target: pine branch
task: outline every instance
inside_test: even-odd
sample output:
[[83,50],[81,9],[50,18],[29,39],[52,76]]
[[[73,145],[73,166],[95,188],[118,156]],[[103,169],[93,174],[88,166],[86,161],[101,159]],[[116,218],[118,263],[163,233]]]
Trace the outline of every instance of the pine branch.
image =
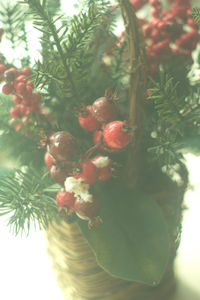
[[200,24],[200,8],[198,7],[194,7],[192,12],[192,16],[194,20],[194,21],[196,24]]
[[161,137],[160,137],[155,141],[155,145],[151,147],[148,148],[148,151],[151,156],[151,161],[155,161],[159,162],[160,166],[165,166],[168,168],[170,168],[175,165],[179,163],[182,158],[182,154],[179,152],[180,146],[180,144],[175,142],[176,139],[171,137],[169,138],[168,136],[168,141],[165,140],[167,139],[165,136],[165,139]]
[[46,1],[43,0],[41,5],[40,0],[28,0],[21,3],[28,4],[30,8],[35,20],[34,19],[35,28],[43,32],[52,36],[57,49],[64,68],[66,72],[71,85],[77,99],[78,95],[77,90],[74,82],[72,76],[71,72],[68,65],[67,66],[66,59],[64,53],[63,48],[61,45],[61,40],[58,34],[60,33],[63,28],[63,26],[61,26],[58,30],[55,25],[55,24],[58,19],[53,20],[49,13],[46,9],[45,5]]
[[154,81],[153,84],[154,85],[151,89],[152,94],[149,96],[149,100],[152,101],[152,102],[160,120],[162,120],[163,124],[165,123],[165,127],[168,128],[174,124],[174,122],[181,121],[183,118],[181,111],[183,109],[184,105],[185,98],[177,95],[177,88],[179,84],[178,82],[174,84],[174,82],[173,78],[161,71],[159,81],[157,82]]
[[147,125],[147,131],[152,130],[148,133],[153,139],[149,140],[148,144],[152,143],[152,147],[148,147],[148,151],[151,155],[151,160],[158,160],[162,166],[166,164],[166,166],[175,164],[180,162],[181,157],[180,151],[183,144],[185,147],[185,140],[191,137],[191,135],[198,137],[200,133],[199,129],[200,123],[199,118],[200,106],[199,89],[195,87],[191,88],[189,96],[182,95],[184,96],[177,95],[177,89],[181,83],[175,83],[172,77],[167,74],[161,73],[159,82],[154,82],[154,87],[152,90],[152,94],[149,98],[153,105],[154,109],[152,117],[152,123]]
[[47,0],[47,3],[46,3],[48,10],[51,14],[52,15],[56,15],[60,10],[61,0]]
[[3,24],[3,27],[7,40],[11,41],[12,49],[15,49],[19,44],[24,43],[26,44],[26,37],[24,31],[26,18],[25,17],[24,12],[19,4],[20,3],[15,4],[11,4],[11,2],[4,2],[4,5],[1,1],[0,20]]
[[47,228],[49,223],[57,216],[57,205],[55,199],[56,188],[51,190],[47,188],[50,184],[48,178],[37,171],[30,167],[28,168],[24,168],[24,170],[17,170],[11,174],[4,177],[0,178],[0,216],[7,215],[9,219],[8,224],[16,235],[20,233],[28,235],[30,228],[32,222],[36,227],[38,223],[39,228]]

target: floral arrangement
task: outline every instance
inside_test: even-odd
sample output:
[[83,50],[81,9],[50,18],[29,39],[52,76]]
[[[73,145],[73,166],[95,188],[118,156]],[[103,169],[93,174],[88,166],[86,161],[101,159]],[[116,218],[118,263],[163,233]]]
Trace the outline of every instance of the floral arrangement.
[[[9,60],[4,52],[0,59],[0,79],[2,86],[0,117],[1,128],[0,145],[5,159],[15,162],[16,169],[2,168],[0,179],[0,215],[9,215],[9,224],[17,235],[20,232],[28,232],[32,222],[46,229],[52,220],[63,220],[69,223],[77,223],[95,254],[100,266],[115,277],[144,283],[153,286],[159,284],[169,262],[172,239],[178,247],[183,196],[188,184],[187,174],[183,154],[187,152],[199,152],[199,82],[194,83],[187,77],[193,63],[193,52],[197,47],[200,38],[198,27],[193,18],[193,12],[190,0],[180,0],[164,2],[157,0],[120,0],[113,4],[105,0],[79,2],[79,14],[74,16],[60,16],[60,1],[25,0],[12,6],[5,4],[0,15],[2,24],[1,37],[10,41],[13,49],[17,48],[19,44],[27,50],[27,56],[20,59],[20,64]],[[41,58],[31,65],[28,40],[32,33],[27,33],[26,25],[31,20],[41,34]],[[124,29],[120,32],[114,32],[120,17],[124,22]],[[200,61],[196,62],[198,69]]]

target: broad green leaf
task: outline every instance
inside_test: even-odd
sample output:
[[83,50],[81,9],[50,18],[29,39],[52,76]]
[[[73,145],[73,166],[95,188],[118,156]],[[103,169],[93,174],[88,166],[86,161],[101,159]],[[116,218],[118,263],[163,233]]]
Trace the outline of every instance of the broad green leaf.
[[98,198],[101,206],[100,215],[103,221],[98,228],[88,229],[87,222],[79,219],[78,223],[84,236],[85,236],[96,256],[98,264],[106,271],[113,276],[127,280],[141,282],[150,285],[157,285],[160,281],[168,263],[169,249],[169,240],[167,226],[162,215],[161,211],[155,201],[148,196],[138,191],[132,190],[114,189],[116,190],[106,192],[98,193]]

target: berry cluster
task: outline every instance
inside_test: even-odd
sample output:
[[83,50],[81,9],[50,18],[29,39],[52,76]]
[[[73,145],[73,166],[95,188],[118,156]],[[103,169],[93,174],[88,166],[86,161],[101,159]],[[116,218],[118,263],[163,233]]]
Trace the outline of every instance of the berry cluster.
[[57,195],[56,200],[60,210],[65,212],[66,216],[74,212],[81,218],[88,221],[88,226],[97,225],[102,221],[98,215],[99,205],[97,200],[90,192],[90,186],[99,180],[108,180],[112,175],[112,161],[107,157],[101,156],[97,156],[91,159],[82,158],[78,163],[74,161],[74,157],[79,151],[75,138],[68,132],[61,131],[53,134],[48,140],[47,151],[45,154],[45,162],[48,167],[52,180],[64,186],[65,188],[60,190]]
[[[147,60],[149,67],[150,73],[156,73],[159,63],[162,63],[168,60],[170,56],[177,55],[185,59],[192,61],[191,54],[196,47],[199,40],[198,28],[192,18],[192,9],[190,4],[190,0],[174,0],[172,5],[167,9],[162,9],[162,5],[160,0],[149,0],[149,3],[152,7],[151,12],[152,18],[148,23],[146,20],[142,20],[144,24],[142,25],[145,38],[147,42]],[[142,3],[145,1],[136,1]]]
[[[97,225],[102,221],[98,215],[99,209],[99,201],[90,193],[90,186],[94,184],[98,181],[105,181],[112,177],[115,164],[108,156],[98,155],[91,158],[91,156],[95,150],[102,150],[110,152],[114,151],[118,151],[126,147],[130,141],[130,134],[124,131],[124,127],[125,122],[119,121],[113,121],[117,115],[117,108],[115,102],[115,94],[111,96],[107,89],[106,96],[98,99],[90,106],[85,107],[80,110],[78,120],[80,125],[84,130],[93,131],[95,136],[98,134],[98,138],[95,142],[95,145],[85,153],[80,155],[80,159],[77,163],[75,159],[77,154],[81,154],[75,138],[70,133],[62,131],[52,134],[47,141],[47,151],[44,158],[52,180],[64,186],[57,194],[56,200],[60,210],[65,213],[66,217],[70,214],[75,213],[80,218],[88,221],[89,228],[94,225]],[[102,132],[99,128],[102,127]]]
[[2,88],[2,93],[7,95],[12,94],[12,99],[15,106],[10,109],[10,114],[12,118],[10,122],[15,124],[14,126],[16,130],[20,129],[28,123],[28,116],[36,111],[40,111],[40,107],[41,95],[33,92],[34,86],[31,80],[28,79],[32,72],[27,66],[21,70],[17,70],[15,67],[7,68],[6,65],[0,64],[0,75],[2,79],[5,83]]
[[130,141],[130,129],[127,121],[123,121],[115,120],[117,116],[116,94],[115,92],[112,96],[107,89],[104,97],[99,98],[90,106],[85,107],[80,113],[79,116],[79,123],[82,128],[88,131],[93,131],[94,133],[93,140],[94,144],[99,145],[99,149],[109,152],[115,152],[119,151],[128,145]]

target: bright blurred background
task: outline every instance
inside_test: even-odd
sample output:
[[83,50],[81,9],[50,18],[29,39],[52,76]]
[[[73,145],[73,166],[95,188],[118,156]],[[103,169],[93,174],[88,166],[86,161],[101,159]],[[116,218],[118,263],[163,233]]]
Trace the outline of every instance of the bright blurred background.
[[[46,252],[46,244],[43,232],[32,229],[28,238],[12,236],[6,224],[6,219],[0,218],[0,282],[0,299],[5,300],[36,300],[42,300],[46,299],[51,300],[64,300],[62,293],[57,285],[54,273],[51,267],[51,262]],[[190,187],[185,197],[185,204],[187,208],[184,212],[182,238],[176,261],[176,273],[178,280],[178,290],[173,300],[200,300],[200,207],[200,158],[190,155],[186,155],[186,159],[190,174]],[[63,1],[63,11],[70,15],[77,12],[73,5],[77,2],[71,0],[67,3]],[[36,32],[32,32],[32,28],[30,26],[31,38],[33,44],[32,51],[32,59],[36,59],[36,51],[37,47],[36,40]],[[13,52],[7,47],[6,41],[1,45],[2,49],[6,49],[7,57],[23,55],[23,51]]]

